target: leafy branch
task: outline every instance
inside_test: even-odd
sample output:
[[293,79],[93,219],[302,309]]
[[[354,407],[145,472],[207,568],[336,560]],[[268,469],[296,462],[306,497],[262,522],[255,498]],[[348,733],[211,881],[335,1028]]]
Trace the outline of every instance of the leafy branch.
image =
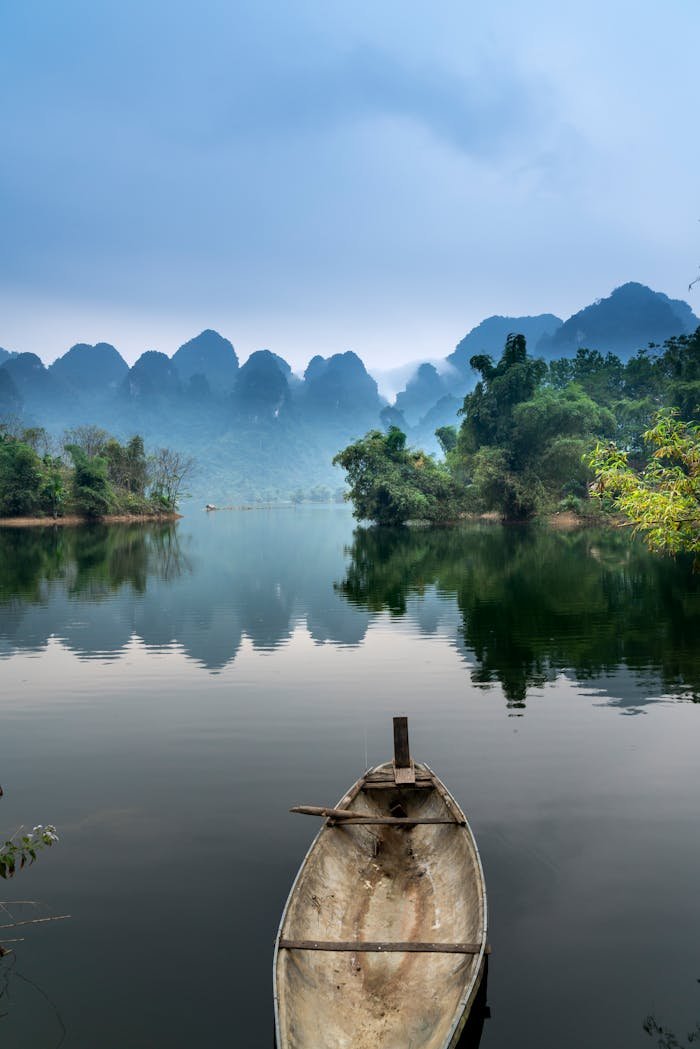
[[37,825],[29,832],[18,837],[21,828],[0,847],[0,877],[5,879],[13,877],[17,870],[22,869],[36,860],[38,851],[46,847],[50,847],[59,840],[55,827],[51,825]]

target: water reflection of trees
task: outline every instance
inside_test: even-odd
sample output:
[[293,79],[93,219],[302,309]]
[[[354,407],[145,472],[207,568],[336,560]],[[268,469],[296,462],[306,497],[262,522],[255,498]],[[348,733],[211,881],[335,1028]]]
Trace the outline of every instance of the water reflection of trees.
[[245,637],[259,650],[270,650],[288,642],[297,624],[304,623],[316,644],[360,645],[372,616],[349,605],[331,586],[343,569],[343,542],[348,535],[346,514],[297,514],[262,513],[221,515],[217,522],[200,517],[177,525],[65,529],[49,527],[34,532],[0,529],[0,658],[18,651],[43,651],[52,635],[81,658],[117,659],[134,636],[156,651],[178,643],[189,658],[215,672],[234,660]]
[[187,558],[181,547],[176,525],[165,523],[154,525],[94,525],[81,527],[13,528],[0,529],[0,601],[21,599],[38,603],[44,598],[47,584],[61,580],[70,593],[96,601],[127,586],[137,593],[145,592],[149,576],[171,582],[190,569]]
[[539,686],[562,671],[572,671],[578,679],[589,680],[612,674],[623,666],[639,676],[653,674],[658,689],[700,698],[700,577],[692,575],[688,562],[652,556],[626,532],[592,529],[566,533],[538,527],[511,529],[485,525],[451,529],[357,529],[349,550],[350,562],[345,579],[336,588],[357,607],[403,616],[409,599],[434,586],[440,595],[455,597],[462,618],[460,645],[475,657],[472,679],[481,686],[500,681],[510,705],[523,705],[529,687]]

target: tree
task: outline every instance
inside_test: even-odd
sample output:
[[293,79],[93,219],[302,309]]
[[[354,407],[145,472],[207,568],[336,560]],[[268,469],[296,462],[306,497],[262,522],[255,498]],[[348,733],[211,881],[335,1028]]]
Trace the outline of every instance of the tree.
[[64,475],[65,469],[62,460],[58,457],[53,457],[47,454],[43,460],[43,479],[40,492],[42,507],[50,510],[53,517],[57,518],[64,501],[66,492]]
[[[482,374],[482,379],[464,401],[463,416],[456,449],[447,452],[447,459],[456,477],[461,477],[468,486],[467,497],[470,509],[476,512],[498,510],[505,520],[524,520],[547,506],[553,508],[562,496],[586,497],[589,477],[582,462],[582,455],[594,443],[595,435],[614,433],[616,420],[608,409],[600,406],[578,385],[570,381],[574,367],[561,368],[558,381],[565,382],[563,388],[542,385],[548,373],[545,362],[528,357],[523,335],[509,335],[497,366],[486,356],[472,357],[471,364]],[[613,368],[613,362],[585,351],[577,360],[580,369],[597,369],[601,363]]]
[[75,445],[90,458],[94,455],[102,455],[106,444],[109,439],[109,434],[99,426],[77,426],[65,432],[63,436],[63,447],[68,451],[68,445]]
[[634,471],[628,464],[628,454],[613,443],[597,445],[588,459],[596,476],[591,488],[595,494],[610,499],[614,507],[623,513],[645,537],[650,549],[676,554],[683,551],[700,552],[700,425],[680,420],[677,408],[659,410],[651,428],[644,433],[644,441],[653,451],[649,462],[641,472]]
[[5,434],[0,434],[0,515],[16,516],[32,514],[40,508],[40,498],[39,493],[42,480],[42,464],[36,452],[28,445]]
[[66,431],[64,435],[64,447],[68,451],[70,445],[77,446],[89,459],[102,454],[110,437],[107,431],[95,425],[82,425]]
[[148,479],[148,460],[145,453],[143,438],[139,435],[135,435],[123,446],[115,437],[110,437],[104,445],[103,453],[108,465],[108,476],[110,481],[114,486],[143,499]]
[[457,444],[457,428],[453,425],[444,425],[435,430],[435,435],[445,455],[453,451]]
[[333,458],[333,463],[345,469],[350,487],[349,498],[354,503],[354,517],[363,520],[371,520],[383,525],[399,525],[409,520],[448,521],[457,518],[461,510],[460,494],[447,469],[422,452],[406,449],[406,434],[392,425],[386,434],[376,430],[368,432],[363,438],[347,447]]
[[500,361],[495,366],[490,356],[478,355],[471,358],[470,365],[483,376],[472,393],[466,396],[460,412],[464,417],[459,436],[460,444],[465,452],[475,452],[483,445],[498,445],[507,444],[510,438],[513,411],[516,405],[531,398],[541,383],[548,369],[544,361],[528,357],[525,337],[519,334],[510,334],[507,339]]
[[156,500],[167,510],[171,511],[175,509],[183,492],[184,485],[191,476],[195,467],[195,460],[176,451],[161,447],[151,458],[151,498]]
[[85,451],[77,445],[69,444],[66,449],[72,458],[74,467],[72,486],[73,501],[77,512],[87,517],[95,518],[107,514],[111,508],[113,493],[107,474],[107,460],[97,455],[89,457]]

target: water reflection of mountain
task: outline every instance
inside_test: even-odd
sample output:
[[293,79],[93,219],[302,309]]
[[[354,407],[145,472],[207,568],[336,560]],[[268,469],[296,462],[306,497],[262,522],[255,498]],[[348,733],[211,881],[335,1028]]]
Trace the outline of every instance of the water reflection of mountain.
[[353,646],[363,640],[371,615],[349,605],[332,590],[332,580],[342,574],[344,564],[343,543],[347,527],[346,513],[257,511],[253,514],[234,514],[173,525],[94,526],[78,528],[0,529],[0,655],[20,650],[42,650],[53,636],[81,657],[116,658],[135,635],[155,651],[179,644],[188,656],[213,671],[234,659],[245,636],[259,650],[272,650],[287,641],[298,624],[305,623],[313,640]]
[[82,658],[116,659],[136,636],[150,651],[179,647],[190,658],[213,672],[234,660],[245,638],[259,651],[270,651],[288,642],[297,626],[305,626],[314,642],[353,646],[362,643],[371,619],[380,612],[409,620],[420,635],[445,637],[463,656],[475,685],[487,687],[499,681],[513,710],[523,706],[528,691],[561,674],[578,681],[630,713],[664,692],[700,697],[700,575],[692,575],[689,564],[651,556],[626,534],[601,530],[561,533],[539,528],[508,529],[484,525],[445,529],[356,529],[348,548],[349,518],[345,511],[303,509],[195,516],[178,524],[0,530],[0,656],[19,651],[41,651],[53,637]]
[[[601,693],[609,692],[623,708],[638,707],[651,696],[669,692],[700,699],[700,577],[692,575],[690,563],[652,556],[626,533],[589,529],[568,534],[535,527],[518,529],[472,525],[454,529],[357,529],[350,550],[351,561],[339,590],[354,606],[401,616],[414,609],[416,595],[436,594],[455,598],[461,622],[453,641],[471,665],[472,682],[482,686],[499,681],[511,706],[523,706],[529,688],[540,686],[560,674],[588,682]],[[624,696],[617,687],[621,671],[625,681]]]

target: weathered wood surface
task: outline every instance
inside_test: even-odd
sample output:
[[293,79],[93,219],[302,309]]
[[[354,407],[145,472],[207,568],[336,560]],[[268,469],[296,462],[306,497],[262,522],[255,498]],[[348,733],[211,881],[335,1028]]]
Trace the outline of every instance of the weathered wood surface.
[[[443,953],[471,955],[479,954],[483,947],[482,943],[459,943],[419,942],[411,941],[391,943],[387,942],[286,940],[280,939],[279,944],[280,949],[292,949],[326,951],[340,953]],[[486,952],[491,953],[487,946]]]
[[[394,768],[393,763],[389,763],[383,771],[372,770],[365,776],[363,782],[370,785],[379,784],[392,784],[395,782],[394,777]],[[433,784],[433,777],[429,774],[421,770],[420,766],[414,766],[416,774],[416,782],[429,784]]]
[[452,816],[443,818],[423,818],[383,816],[361,816],[352,810],[314,806],[296,806],[289,809],[290,813],[303,814],[327,818],[332,822],[344,825],[367,825],[371,824],[405,826],[437,824],[455,824],[464,825],[464,820],[458,820]]
[[[283,915],[275,959],[275,1009],[278,1049],[380,1049],[410,1046],[414,1049],[455,1049],[462,1024],[477,991],[483,969],[486,937],[486,903],[483,875],[474,839],[459,806],[425,765],[415,764],[416,780],[424,789],[395,785],[393,761],[368,771],[344,796],[335,808],[353,813],[324,823],[300,870]],[[476,954],[444,950],[445,945],[476,945]],[[280,948],[280,943],[332,945],[328,948]],[[390,816],[398,797],[406,818]],[[361,949],[357,944],[388,945],[381,949]],[[426,944],[442,944],[434,951],[418,948]],[[389,949],[389,945],[409,945],[405,950]],[[397,825],[411,830],[406,833],[396,833]]]
[[314,806],[307,806],[303,805],[290,808],[290,813],[306,814],[321,817],[326,817],[339,820],[356,818],[357,814],[351,810],[344,808],[338,808]]
[[338,821],[333,818],[331,822],[338,826],[379,825],[413,827],[413,826],[440,825],[450,824],[456,826],[466,826],[464,821],[458,821],[451,817],[443,818],[381,817],[358,817],[344,818]]
[[393,717],[394,749],[394,763],[397,768],[410,768],[411,762],[408,731],[408,720],[406,716]]

